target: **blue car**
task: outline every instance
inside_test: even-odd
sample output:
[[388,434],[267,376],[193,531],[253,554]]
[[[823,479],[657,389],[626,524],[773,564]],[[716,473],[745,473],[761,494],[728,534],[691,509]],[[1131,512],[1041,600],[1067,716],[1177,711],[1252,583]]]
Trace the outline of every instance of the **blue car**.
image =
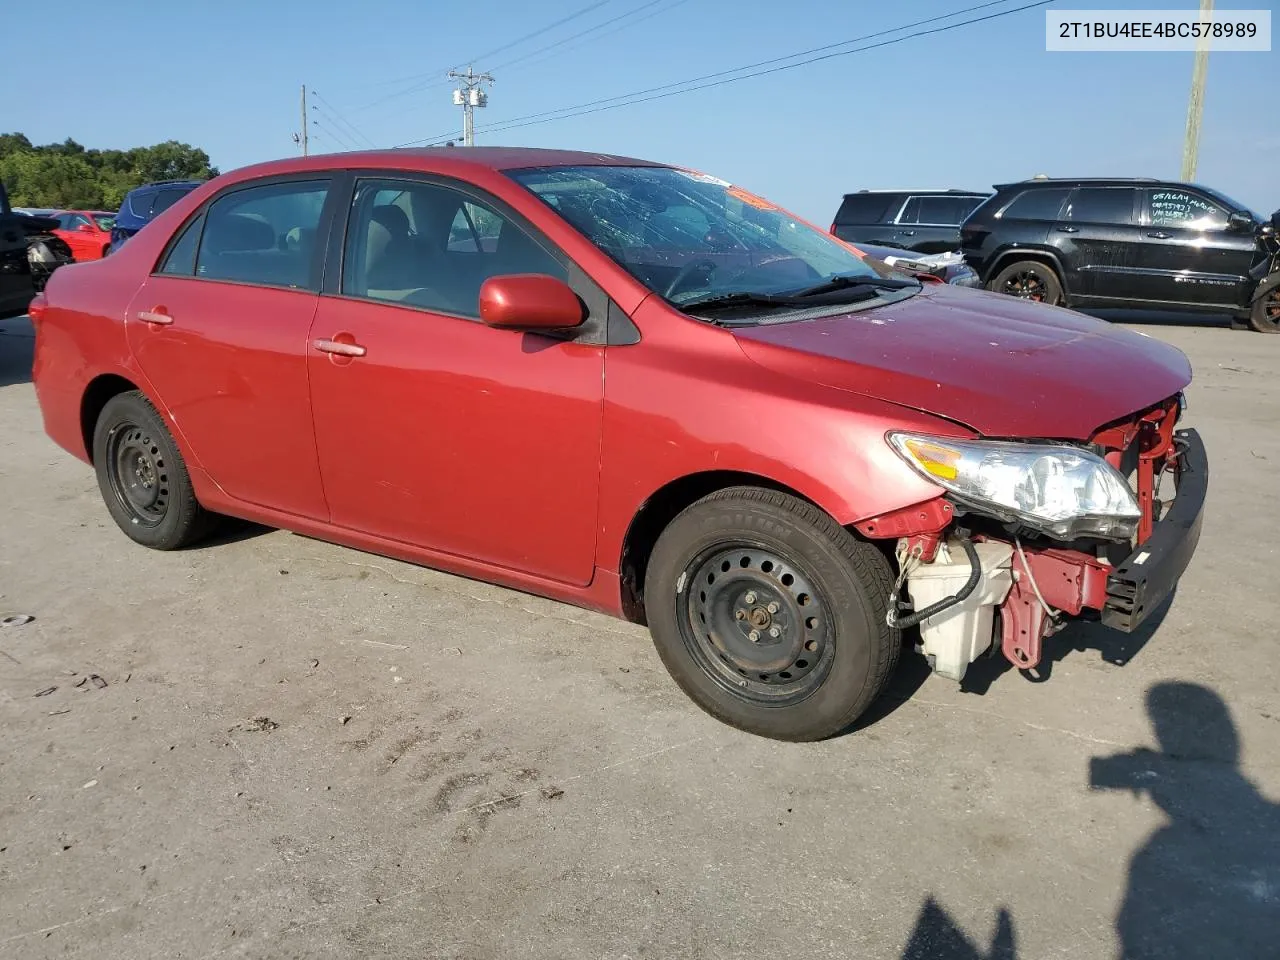
[[111,229],[109,251],[116,249],[155,217],[204,182],[196,180],[174,180],[148,183],[134,189],[126,195]]

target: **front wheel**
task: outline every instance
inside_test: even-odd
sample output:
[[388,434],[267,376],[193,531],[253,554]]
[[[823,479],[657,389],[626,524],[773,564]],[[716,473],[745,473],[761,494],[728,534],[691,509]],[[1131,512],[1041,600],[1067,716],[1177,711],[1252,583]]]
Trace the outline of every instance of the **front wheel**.
[[1249,318],[1249,324],[1253,330],[1263,333],[1280,333],[1280,278],[1276,278],[1270,290],[1264,293],[1253,302]]
[[819,740],[846,730],[880,694],[897,661],[901,646],[900,634],[886,625],[887,600],[893,584],[888,560],[875,547],[860,541],[811,504],[777,491],[740,486],[713,493],[687,508],[662,532],[650,560],[645,583],[645,612],[658,653],[676,682],[704,710],[726,723],[760,736],[789,741]]
[[1005,294],[1019,298],[1056,306],[1062,302],[1062,285],[1052,267],[1041,262],[1028,260],[1013,263],[1001,270],[987,285],[988,290]]

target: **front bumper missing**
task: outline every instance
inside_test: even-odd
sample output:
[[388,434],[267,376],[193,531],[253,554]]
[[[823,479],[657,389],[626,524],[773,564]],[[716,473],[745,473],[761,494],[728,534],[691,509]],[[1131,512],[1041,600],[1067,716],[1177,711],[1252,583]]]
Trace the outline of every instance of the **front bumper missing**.
[[1179,449],[1179,465],[1176,495],[1169,510],[1154,527],[1151,535],[1109,574],[1106,583],[1106,598],[1100,614],[1105,625],[1124,632],[1134,631],[1170,596],[1196,549],[1200,535],[1209,477],[1208,459],[1202,440],[1195,429],[1175,430],[1174,440]]

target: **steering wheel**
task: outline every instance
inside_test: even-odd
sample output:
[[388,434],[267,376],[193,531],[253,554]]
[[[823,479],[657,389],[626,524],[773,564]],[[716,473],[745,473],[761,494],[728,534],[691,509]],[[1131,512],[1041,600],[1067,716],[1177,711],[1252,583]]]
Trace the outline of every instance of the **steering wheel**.
[[665,290],[663,295],[667,299],[671,299],[675,294],[694,274],[700,268],[705,268],[713,272],[717,267],[716,263],[706,259],[691,262],[680,268]]

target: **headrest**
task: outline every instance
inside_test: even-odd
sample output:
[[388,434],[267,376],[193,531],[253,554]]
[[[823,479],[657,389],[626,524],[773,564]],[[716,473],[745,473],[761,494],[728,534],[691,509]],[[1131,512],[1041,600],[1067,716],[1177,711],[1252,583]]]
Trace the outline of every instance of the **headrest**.
[[224,217],[212,219],[208,225],[202,243],[213,253],[240,252],[272,249],[276,247],[275,230],[265,221],[245,214],[231,214]]
[[371,212],[371,219],[384,227],[395,237],[407,237],[410,231],[409,219],[404,210],[397,206],[390,204],[374,206]]

